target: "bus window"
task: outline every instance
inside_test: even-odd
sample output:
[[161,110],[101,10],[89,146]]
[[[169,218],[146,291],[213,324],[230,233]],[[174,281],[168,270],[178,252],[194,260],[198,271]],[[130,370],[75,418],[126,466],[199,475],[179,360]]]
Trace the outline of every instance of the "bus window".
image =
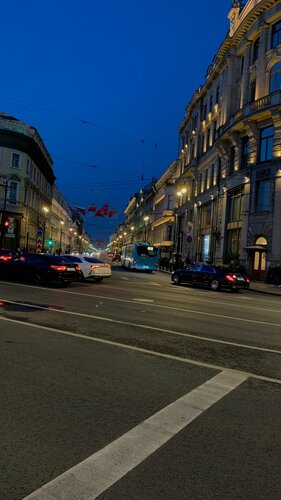
[[157,247],[149,246],[144,246],[138,245],[136,249],[137,249],[137,255],[141,257],[156,257],[157,255],[158,249]]

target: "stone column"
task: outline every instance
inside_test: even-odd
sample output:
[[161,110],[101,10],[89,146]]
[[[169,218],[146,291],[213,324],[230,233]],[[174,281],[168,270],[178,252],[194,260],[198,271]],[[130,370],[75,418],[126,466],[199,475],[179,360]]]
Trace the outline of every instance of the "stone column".
[[260,38],[259,51],[257,63],[256,82],[256,100],[269,94],[269,90],[267,87],[267,79],[265,78],[266,68],[266,60],[265,55],[267,51],[268,37],[269,29],[269,25],[263,24],[260,28]]
[[230,55],[227,60],[227,68],[226,83],[224,91],[225,107],[225,121],[227,121],[231,115],[232,113],[233,91],[233,78],[234,60],[234,56]]
[[242,77],[241,90],[241,107],[245,106],[248,103],[249,99],[249,91],[250,71],[249,71],[251,56],[251,52],[252,42],[247,41],[244,46],[245,46],[244,55],[244,64]]
[[278,110],[274,111],[272,111],[272,118],[274,126],[274,135],[273,154],[273,159],[280,159],[281,162],[281,112]]

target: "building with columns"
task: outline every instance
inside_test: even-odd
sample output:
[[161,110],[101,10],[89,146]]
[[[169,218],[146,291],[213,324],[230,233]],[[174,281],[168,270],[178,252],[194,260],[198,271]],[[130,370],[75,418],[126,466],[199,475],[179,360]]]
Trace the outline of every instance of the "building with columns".
[[249,0],[246,4],[234,0],[229,15],[230,29],[207,71],[205,82],[196,91],[187,107],[185,116],[180,126],[181,150],[179,157],[178,200],[177,206],[178,218],[175,244],[182,255],[189,255],[192,260],[207,260],[216,263],[238,260],[245,265],[253,278],[263,279],[268,267],[281,263],[281,2],[274,0]]
[[[281,0],[249,0],[245,2],[233,0],[229,14],[230,29],[207,71],[205,80],[191,98],[185,110],[185,115],[179,128],[180,140],[179,156],[156,183],[148,198],[140,200],[132,197],[125,211],[127,219],[136,227],[144,229],[143,215],[147,213],[149,241],[164,246],[166,237],[173,235],[172,252],[181,256],[182,261],[208,261],[215,264],[228,263],[233,260],[245,266],[251,277],[258,280],[264,279],[268,268],[281,264]],[[168,206],[172,196],[174,200],[173,211],[168,213]],[[135,239],[143,240],[146,235],[142,231]],[[149,201],[149,209],[144,209],[143,200]]]

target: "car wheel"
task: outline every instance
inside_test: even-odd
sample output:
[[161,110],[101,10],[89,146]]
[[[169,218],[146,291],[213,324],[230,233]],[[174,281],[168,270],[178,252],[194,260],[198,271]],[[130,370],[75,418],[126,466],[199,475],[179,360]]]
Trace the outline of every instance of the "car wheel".
[[104,278],[97,277],[93,279],[95,280],[93,281],[97,282],[101,282],[103,279]]
[[67,280],[62,280],[60,284],[62,286],[60,287],[65,287],[69,286],[71,282]]
[[175,285],[179,285],[181,284],[181,280],[179,275],[176,274],[173,278],[173,282]]
[[45,283],[46,281],[42,273],[38,272],[36,272],[35,275],[35,283],[39,285],[41,285]]
[[214,279],[213,279],[210,284],[210,287],[212,291],[218,291],[220,287],[219,281]]

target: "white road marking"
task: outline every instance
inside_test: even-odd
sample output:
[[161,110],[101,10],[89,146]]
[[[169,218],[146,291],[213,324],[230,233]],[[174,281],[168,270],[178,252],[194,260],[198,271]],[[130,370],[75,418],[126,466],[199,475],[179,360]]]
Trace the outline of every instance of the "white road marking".
[[134,298],[133,301],[138,302],[153,303],[154,301],[155,300],[143,298]]
[[[196,315],[206,316],[213,317],[221,319],[226,319],[235,321],[242,322],[257,324],[268,326],[281,327],[281,324],[244,318],[208,312],[197,310],[167,306],[154,303],[147,303],[148,306],[153,307],[175,311],[180,311]],[[92,297],[101,299],[105,300],[109,300],[127,303],[135,303],[134,300],[123,299],[89,294],[86,294],[79,292],[64,291],[64,294],[68,294],[82,296],[91,298]],[[280,309],[279,311],[267,310],[270,312],[276,312],[280,313]],[[243,306],[251,309],[252,309],[252,306]],[[257,307],[256,310],[263,310]],[[48,290],[47,288],[43,288],[41,289]],[[58,290],[56,291],[62,292],[62,290]],[[38,291],[38,287],[33,287],[37,288]]]
[[[98,298],[106,300],[117,301],[127,303],[133,303],[132,300],[93,294],[89,294],[81,292],[76,292],[68,290],[62,289],[51,289],[46,287],[31,285],[27,285],[19,283],[13,283],[0,281],[0,285],[5,284],[11,286],[11,285],[21,287],[34,288],[38,290],[45,290],[50,292],[53,294],[54,292],[59,293],[75,295],[92,298]],[[247,309],[251,309],[259,311],[272,312],[276,313],[281,314],[281,308],[277,309],[271,309],[259,307],[240,304],[241,303],[220,301],[219,304],[221,306],[226,305],[230,305],[231,307],[235,307]],[[190,312],[191,311],[183,308],[173,307],[159,304],[151,304],[152,307],[156,307],[173,310]],[[192,300],[198,302],[205,302],[217,305],[217,300],[200,299],[196,296],[192,296]],[[210,296],[210,293],[205,292],[206,295]],[[125,290],[131,291],[133,290],[129,288]],[[189,291],[192,291],[192,289],[185,289]],[[201,313],[204,314],[213,314],[211,313]],[[244,295],[243,298],[244,301]]]
[[[254,379],[278,384],[281,385],[281,380],[265,376],[259,375],[249,372],[230,369],[226,367],[212,364],[191,359],[163,353],[130,345],[104,339],[100,338],[72,332],[64,330],[31,323],[25,321],[17,320],[0,316],[0,321],[4,321],[8,323],[14,323],[18,325],[29,327],[32,329],[40,330],[40,332],[44,331],[61,334],[66,336],[73,337],[111,346],[131,351],[137,352],[162,358],[176,361],[192,365],[211,369],[219,371],[223,371],[226,370],[230,372],[246,375]],[[16,333],[21,333],[21,329],[19,328]]]
[[129,281],[129,278],[125,277],[121,277],[122,280],[126,280]]
[[199,416],[247,380],[247,375],[224,371],[159,411],[131,430],[85,460],[67,471],[28,496],[25,500],[41,500],[45,499],[68,500],[95,499],[128,473],[140,464]]
[[[5,301],[12,304],[19,304],[35,309],[44,310],[62,314],[94,319],[111,323],[118,324],[140,328],[146,330],[150,330],[155,331],[158,333],[166,333],[174,335],[193,339],[198,341],[202,340],[208,342],[226,345],[233,347],[243,348],[246,349],[253,350],[275,354],[281,354],[280,350],[265,348],[243,344],[222,340],[185,333],[153,326],[135,323],[119,320],[115,320],[107,317],[103,317],[95,315],[64,310],[49,306],[39,306],[21,302],[9,301]],[[9,319],[0,315],[0,320],[7,320]],[[20,323],[25,324],[32,325],[31,323],[25,322],[27,323],[19,321]],[[148,306],[151,304],[145,304]]]

